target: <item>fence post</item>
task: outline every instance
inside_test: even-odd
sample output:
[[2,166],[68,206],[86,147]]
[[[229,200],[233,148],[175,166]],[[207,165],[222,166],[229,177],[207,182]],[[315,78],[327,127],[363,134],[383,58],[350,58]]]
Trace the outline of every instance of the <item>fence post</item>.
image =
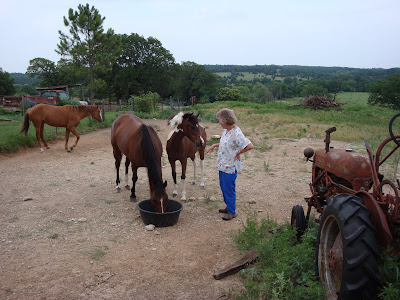
[[102,102],[102,116],[104,122],[106,118],[105,117],[105,101],[103,97]]

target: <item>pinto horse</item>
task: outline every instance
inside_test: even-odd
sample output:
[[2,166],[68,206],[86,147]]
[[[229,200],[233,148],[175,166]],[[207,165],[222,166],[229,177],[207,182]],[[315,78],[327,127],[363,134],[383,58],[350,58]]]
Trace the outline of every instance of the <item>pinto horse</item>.
[[205,130],[198,122],[198,117],[191,112],[185,113],[181,112],[169,119],[168,123],[173,129],[170,133],[167,141],[166,148],[168,156],[168,159],[171,165],[174,185],[173,197],[177,196],[176,165],[176,161],[179,160],[181,164],[182,170],[181,179],[183,187],[181,200],[186,200],[186,185],[185,180],[186,176],[187,158],[192,159],[194,170],[194,176],[192,184],[195,184],[196,176],[196,164],[195,155],[199,151],[201,171],[201,181],[200,186],[204,189],[204,153],[206,145],[206,134]]
[[[44,104],[38,104],[27,110],[25,115],[21,133],[23,132],[27,135],[31,120],[36,129],[36,135],[39,145],[40,151],[44,153],[40,140],[42,139],[44,146],[49,150],[49,146],[45,140],[43,135],[44,129],[44,124],[56,127],[66,127],[65,151],[71,152],[77,144],[80,138],[80,136],[76,129],[82,119],[86,117],[91,116],[98,121],[101,122],[102,118],[99,107],[95,105],[74,105],[56,106]],[[75,144],[68,149],[68,143],[70,131],[74,134],[76,138]]]
[[129,191],[128,174],[129,165],[131,162],[133,175],[132,178],[133,184],[130,199],[132,202],[136,202],[135,185],[138,178],[136,170],[140,167],[147,167],[150,190],[150,199],[156,211],[162,213],[166,212],[166,208],[168,197],[165,189],[167,185],[167,180],[163,183],[162,179],[161,158],[163,150],[161,142],[155,130],[150,126],[146,126],[141,119],[133,115],[121,115],[113,122],[111,134],[111,140],[117,175],[116,184],[117,191],[120,192],[119,168],[122,160],[122,155],[126,155],[125,167],[126,187]]

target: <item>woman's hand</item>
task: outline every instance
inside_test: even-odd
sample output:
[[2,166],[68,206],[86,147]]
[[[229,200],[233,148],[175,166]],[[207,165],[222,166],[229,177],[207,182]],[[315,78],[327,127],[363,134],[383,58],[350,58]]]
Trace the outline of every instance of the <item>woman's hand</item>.
[[212,145],[208,148],[207,153],[209,153],[213,151],[215,147],[219,147],[219,144],[214,144]]

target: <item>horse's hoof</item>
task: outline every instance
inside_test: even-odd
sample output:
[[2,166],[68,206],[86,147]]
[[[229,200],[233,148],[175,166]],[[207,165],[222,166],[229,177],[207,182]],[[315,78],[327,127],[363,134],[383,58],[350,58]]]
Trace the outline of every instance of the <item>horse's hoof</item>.
[[69,153],[73,152],[71,150],[67,150],[68,154]]
[[193,182],[192,181],[192,185],[195,185],[197,183]]
[[177,193],[173,193],[173,195],[171,196],[176,197],[177,195]]
[[44,153],[44,152],[43,148],[40,148],[40,152],[43,153]]
[[125,186],[126,190],[130,190],[131,189],[129,185],[127,185]]
[[120,187],[115,188],[117,189],[117,193],[120,193],[121,190]]
[[46,149],[50,149],[50,147],[48,146],[46,146]]
[[200,186],[201,189],[205,189],[205,186],[203,185]]
[[130,202],[135,203],[137,202],[136,197],[130,197]]

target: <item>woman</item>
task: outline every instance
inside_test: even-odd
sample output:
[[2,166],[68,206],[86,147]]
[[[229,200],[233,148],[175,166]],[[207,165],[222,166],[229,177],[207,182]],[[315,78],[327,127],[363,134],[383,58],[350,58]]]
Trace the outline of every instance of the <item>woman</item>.
[[223,129],[221,138],[219,143],[211,145],[206,152],[208,153],[212,152],[214,148],[218,147],[217,163],[216,166],[219,171],[219,181],[226,208],[218,210],[221,213],[225,213],[222,219],[225,220],[231,220],[236,217],[236,184],[237,172],[241,170],[242,166],[240,160],[240,154],[244,153],[254,148],[253,144],[244,135],[239,127],[235,125],[237,119],[233,111],[228,109],[223,109],[217,113],[216,117]]

